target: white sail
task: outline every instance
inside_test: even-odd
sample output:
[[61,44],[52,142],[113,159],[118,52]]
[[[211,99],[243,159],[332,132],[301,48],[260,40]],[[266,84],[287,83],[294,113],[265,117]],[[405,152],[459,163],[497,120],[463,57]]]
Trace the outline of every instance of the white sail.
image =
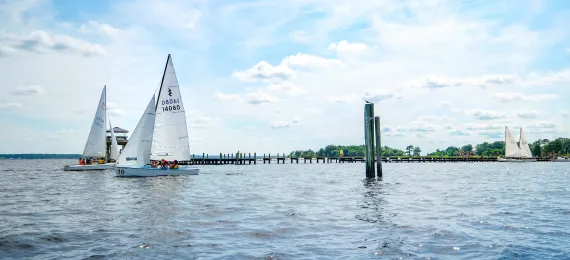
[[117,160],[117,164],[124,165],[144,165],[150,162],[149,160],[155,119],[155,96],[153,95],[146,108],[138,123],[125,147],[124,147]]
[[519,143],[520,149],[520,157],[525,157],[532,158],[533,156],[529,145],[523,132],[523,130],[521,127],[520,132],[520,139]]
[[512,134],[510,130],[506,125],[505,128],[505,157],[520,157],[520,150],[517,144],[515,139]]
[[106,90],[106,86],[104,86],[101,95],[96,112],[84,150],[82,154],[83,157],[105,157],[106,153]]
[[156,113],[153,137],[152,139],[151,158],[153,160],[165,159],[171,161],[175,160],[184,161],[190,160],[189,139],[186,121],[185,111],[176,75],[170,54],[168,57],[164,72],[163,77],[159,91],[156,109]]
[[109,118],[109,122],[111,134],[111,144],[110,159],[117,161],[119,154],[119,149],[115,134],[114,133],[113,127]]

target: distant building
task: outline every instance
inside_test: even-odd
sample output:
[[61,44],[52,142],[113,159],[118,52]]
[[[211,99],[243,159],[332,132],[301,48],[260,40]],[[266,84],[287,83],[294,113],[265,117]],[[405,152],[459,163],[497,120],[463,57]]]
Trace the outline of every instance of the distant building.
[[[119,127],[113,127],[113,131],[115,135],[120,152],[125,147],[128,141],[128,135],[129,131],[121,128]],[[110,154],[111,144],[111,129],[107,129],[109,130],[106,130],[106,134],[107,138],[106,137],[107,143],[107,158],[108,158]]]

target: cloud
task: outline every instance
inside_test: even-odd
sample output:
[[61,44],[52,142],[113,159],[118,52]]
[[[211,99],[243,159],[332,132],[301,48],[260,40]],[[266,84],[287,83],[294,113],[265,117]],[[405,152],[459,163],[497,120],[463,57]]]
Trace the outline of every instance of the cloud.
[[247,104],[248,103],[252,105],[257,105],[265,103],[273,103],[278,102],[281,100],[278,98],[273,96],[262,91],[253,91],[255,92],[251,92],[246,95],[247,100]]
[[492,139],[500,138],[504,138],[504,132],[496,131],[485,131],[483,132],[479,132],[478,135],[484,136],[488,138],[494,138]]
[[455,129],[456,130],[451,130],[447,133],[450,135],[455,136],[468,136],[471,134],[468,132],[463,130],[459,130]]
[[368,101],[372,103],[374,103],[393,98],[395,97],[395,94],[391,92],[379,90],[368,89],[366,89],[363,95],[363,99]]
[[66,35],[51,34],[42,30],[38,30],[27,34],[10,34],[6,33],[0,34],[0,48],[11,51],[25,51],[38,53],[61,52],[69,52],[78,53],[85,56],[105,55],[105,51],[100,44],[94,44]]
[[539,111],[533,110],[529,110],[527,111],[523,111],[517,112],[517,117],[525,119],[530,119],[537,118],[540,113]]
[[230,100],[236,100],[240,99],[240,95],[238,94],[228,94],[222,93],[218,91],[217,90],[214,94],[214,98],[217,100],[227,101]]
[[516,75],[510,75],[492,74],[484,75],[477,77],[450,78],[448,77],[431,77],[424,79],[420,86],[433,89],[464,86],[469,87],[483,87],[501,85],[511,84],[517,81],[520,78]]
[[262,81],[269,81],[288,80],[294,78],[296,74],[293,70],[284,65],[274,66],[265,61],[261,61],[248,70],[242,71],[237,71],[232,73],[232,76],[241,81],[251,82]]
[[506,126],[499,124],[483,124],[469,123],[465,125],[465,129],[473,131],[474,130],[492,130],[504,128]]
[[94,21],[90,21],[85,24],[81,25],[80,30],[81,32],[86,33],[97,33],[112,39],[120,39],[123,34],[124,34],[123,30],[114,27],[108,24],[105,24]]
[[333,67],[345,67],[346,65],[341,61],[337,59],[330,59],[318,56],[300,53],[295,54],[297,55],[286,56],[282,61],[281,64],[286,66],[293,67],[298,67],[306,69],[315,69]]
[[384,125],[382,128],[382,131],[383,135],[388,136],[394,136],[394,137],[398,136],[400,137],[407,136],[404,129],[399,128],[395,128],[388,125]]
[[328,96],[324,99],[331,103],[347,103],[351,102],[355,100],[355,95],[341,95],[337,96]]
[[501,102],[505,103],[517,101],[523,101],[527,102],[532,101],[544,101],[553,100],[559,98],[560,96],[556,94],[543,94],[529,95],[525,95],[521,93],[513,92],[509,92],[505,93],[497,93],[493,95],[493,98]]
[[219,118],[203,116],[197,116],[195,117],[191,117],[189,121],[189,127],[192,128],[210,128],[215,126],[219,123],[221,119]]
[[475,109],[471,110],[468,110],[465,114],[470,115],[480,120],[491,120],[504,118],[507,116],[504,114],[496,111],[490,110]]
[[23,107],[21,103],[0,103],[0,109],[8,109],[21,108]]
[[366,44],[360,43],[350,43],[346,40],[343,40],[337,43],[332,43],[329,45],[328,50],[342,53],[343,52],[361,52],[365,51],[369,48]]
[[10,93],[14,95],[38,95],[46,93],[46,90],[40,86],[38,85],[28,85],[24,86],[18,86],[13,90]]
[[308,93],[308,91],[294,84],[289,82],[285,82],[285,83],[272,84],[267,87],[267,91],[274,93],[277,95],[287,96],[290,97],[294,97],[306,94]]
[[293,126],[295,126],[299,124],[300,118],[298,117],[296,117],[289,121],[275,121],[271,122],[269,126],[272,128],[289,128]]
[[558,123],[549,121],[536,121],[526,127],[531,128],[554,128],[558,127]]

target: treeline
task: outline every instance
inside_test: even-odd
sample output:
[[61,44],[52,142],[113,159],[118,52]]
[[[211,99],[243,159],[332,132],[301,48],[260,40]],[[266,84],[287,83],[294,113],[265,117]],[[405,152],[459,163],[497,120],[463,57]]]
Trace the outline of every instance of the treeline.
[[[297,150],[290,153],[289,156],[294,157],[339,157],[341,149],[344,157],[360,157],[365,156],[365,145],[328,145],[324,148],[322,148],[317,151],[313,151],[312,149],[306,150]],[[403,156],[407,154],[402,150],[393,148],[386,146],[382,146],[382,156],[390,157],[391,156]],[[418,151],[421,152],[421,150]]]
[[[503,156],[505,152],[505,141],[496,141],[494,142],[484,142],[475,146],[468,144],[461,146],[451,146],[444,149],[436,149],[436,152],[427,153],[427,156],[434,157],[450,157],[470,155],[471,156]],[[290,153],[289,156],[294,157],[339,157],[341,149],[345,157],[361,157],[365,156],[365,145],[328,145],[316,151],[312,150],[297,150]],[[531,150],[534,157],[550,157],[558,155],[565,155],[570,154],[570,138],[557,138],[552,141],[548,139],[541,139],[529,144]],[[422,149],[417,146],[409,145],[403,150],[393,148],[386,146],[382,146],[382,157],[405,156],[420,156]]]
[[80,157],[82,155],[78,154],[0,154],[0,159],[75,159]]

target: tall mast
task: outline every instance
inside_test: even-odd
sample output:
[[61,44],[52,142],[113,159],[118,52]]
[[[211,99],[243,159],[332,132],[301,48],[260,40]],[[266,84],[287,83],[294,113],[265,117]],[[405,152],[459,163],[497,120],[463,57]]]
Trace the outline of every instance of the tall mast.
[[158,105],[158,101],[160,100],[160,95],[164,80],[166,71],[168,66],[168,63],[171,57],[171,56],[169,53],[167,59],[165,66],[162,78],[159,90],[158,97],[156,102],[157,102],[155,106],[155,113],[159,103]]

